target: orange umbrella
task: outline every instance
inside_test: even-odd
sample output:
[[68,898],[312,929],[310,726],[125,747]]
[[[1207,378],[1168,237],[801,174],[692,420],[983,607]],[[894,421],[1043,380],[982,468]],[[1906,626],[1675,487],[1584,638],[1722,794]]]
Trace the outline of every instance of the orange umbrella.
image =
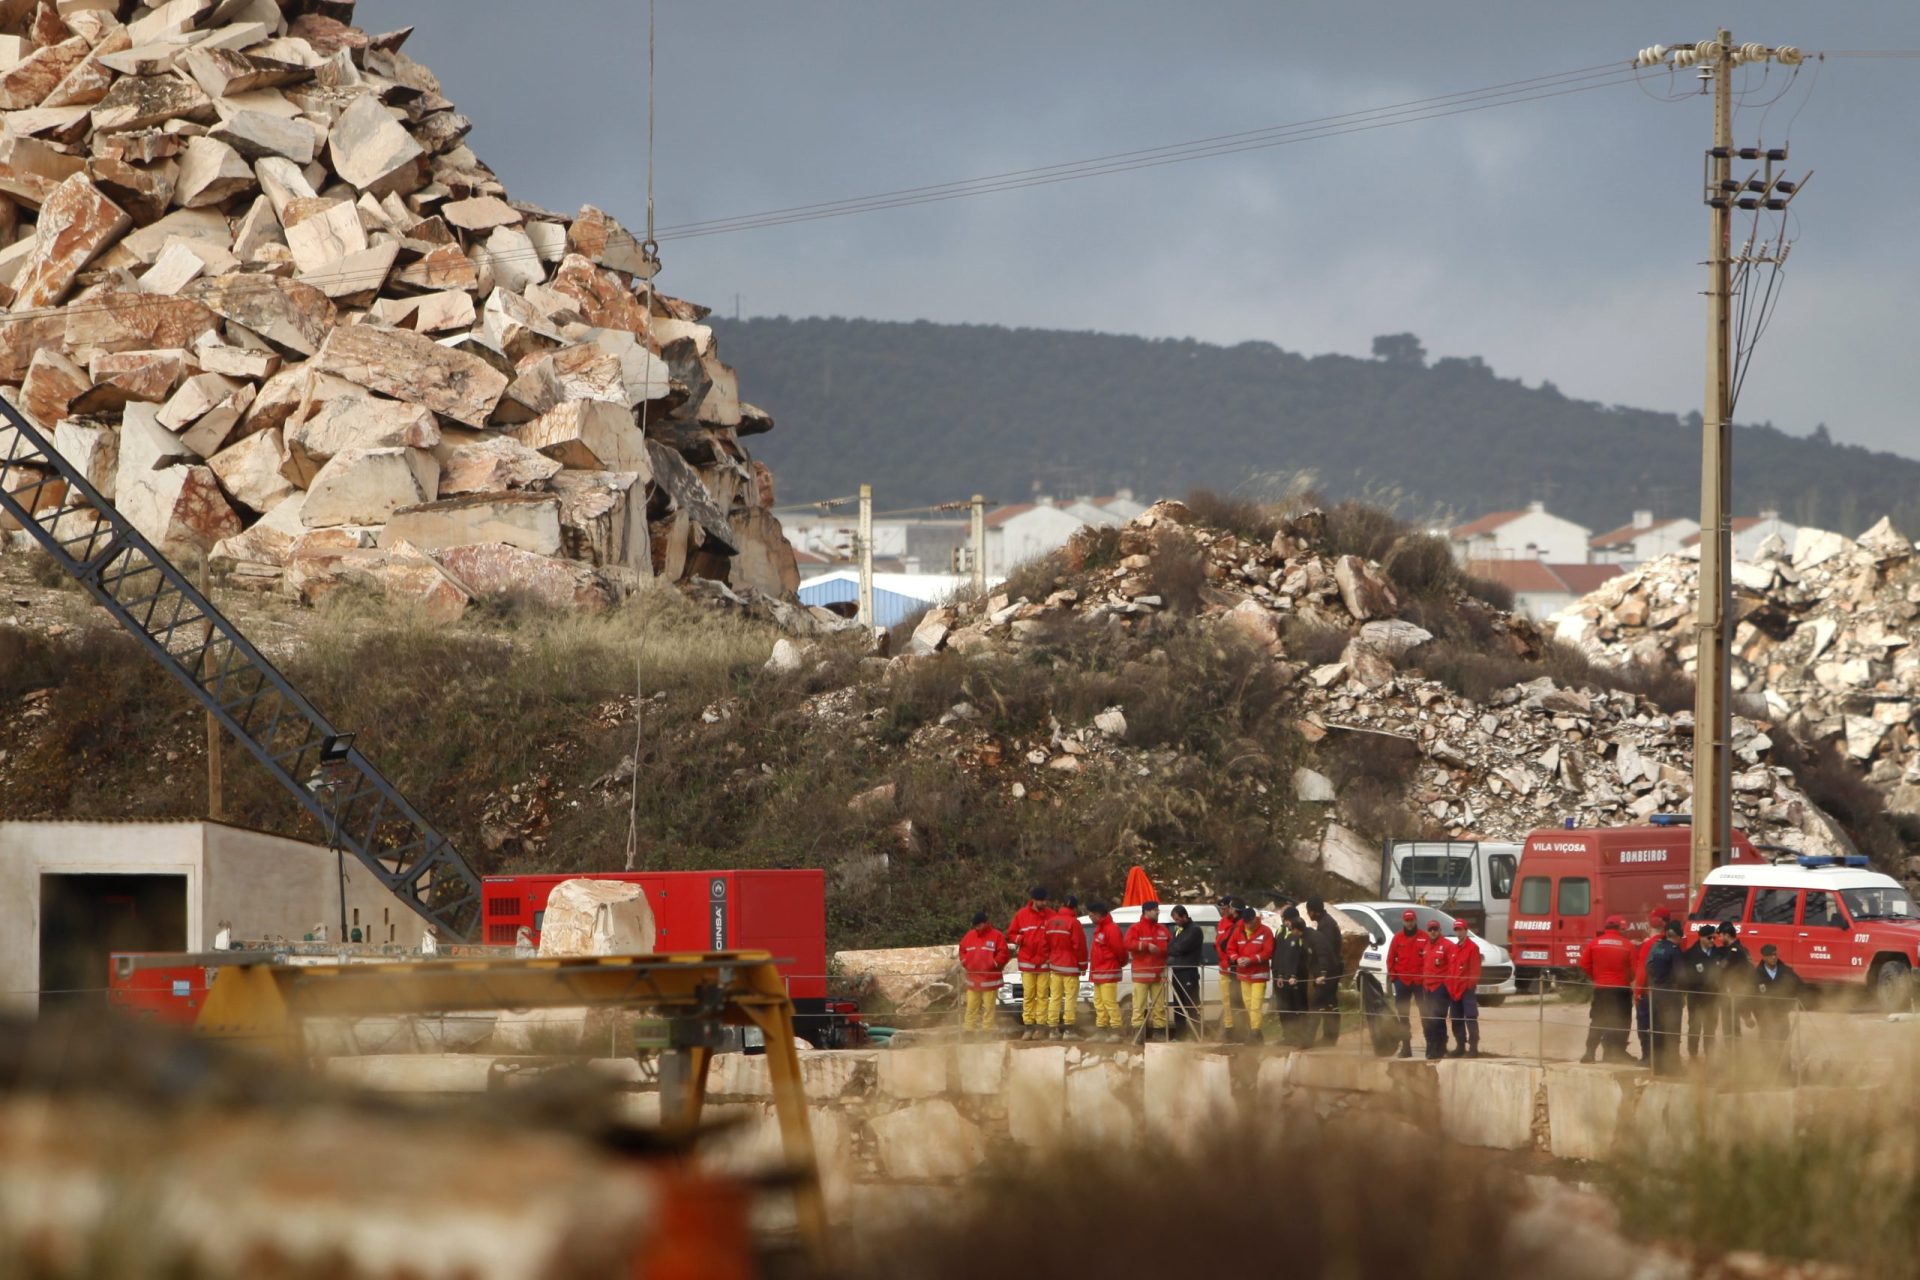
[[1143,867],[1136,865],[1129,869],[1123,899],[1124,906],[1137,906],[1149,901],[1158,901],[1158,895]]

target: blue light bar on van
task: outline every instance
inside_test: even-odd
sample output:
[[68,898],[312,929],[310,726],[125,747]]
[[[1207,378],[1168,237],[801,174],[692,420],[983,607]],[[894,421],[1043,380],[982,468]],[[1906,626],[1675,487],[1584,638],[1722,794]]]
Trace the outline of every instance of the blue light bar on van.
[[1797,860],[1798,864],[1806,868],[1815,869],[1838,866],[1853,868],[1870,868],[1871,860],[1866,855],[1852,854],[1839,857],[1828,855],[1801,855]]
[[1679,826],[1690,826],[1691,818],[1689,814],[1652,814],[1649,820],[1651,825],[1660,827]]

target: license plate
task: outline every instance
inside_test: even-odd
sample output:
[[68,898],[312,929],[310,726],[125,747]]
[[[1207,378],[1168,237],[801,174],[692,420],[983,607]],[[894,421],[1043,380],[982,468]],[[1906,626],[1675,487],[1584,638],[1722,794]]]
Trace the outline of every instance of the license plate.
[[1549,961],[1549,953],[1545,951],[1532,951],[1524,950],[1519,954],[1522,961],[1545,963]]

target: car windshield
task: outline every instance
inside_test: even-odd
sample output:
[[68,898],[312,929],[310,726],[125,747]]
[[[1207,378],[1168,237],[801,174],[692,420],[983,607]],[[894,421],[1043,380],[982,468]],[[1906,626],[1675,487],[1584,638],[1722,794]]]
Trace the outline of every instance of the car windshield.
[[1920,921],[1913,899],[1904,888],[1896,886],[1843,889],[1841,895],[1849,914],[1854,921],[1877,920]]

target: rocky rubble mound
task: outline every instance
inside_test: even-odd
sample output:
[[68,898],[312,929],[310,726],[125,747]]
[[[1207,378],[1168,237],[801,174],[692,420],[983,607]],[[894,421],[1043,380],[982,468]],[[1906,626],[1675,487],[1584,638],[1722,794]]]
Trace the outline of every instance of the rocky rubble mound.
[[[1689,809],[1691,714],[1668,714],[1640,694],[1592,685],[1561,687],[1550,674],[1535,674],[1477,702],[1427,674],[1423,666],[1439,649],[1377,562],[1327,551],[1325,516],[1313,511],[1291,521],[1266,544],[1196,524],[1183,504],[1161,502],[1118,532],[1089,530],[1078,536],[1048,590],[1017,596],[1007,592],[928,614],[914,634],[910,652],[981,655],[1041,642],[1063,624],[1108,628],[1150,649],[1173,627],[1174,605],[1163,593],[1168,558],[1198,562],[1201,579],[1190,606],[1212,625],[1264,648],[1297,695],[1297,727],[1315,755],[1350,749],[1404,762],[1402,833],[1455,838],[1518,839],[1534,828],[1572,820],[1582,825],[1618,825]],[[1741,720],[1736,724],[1736,822],[1757,842],[1826,853],[1849,848],[1847,838],[1775,762],[1769,725]],[[1368,814],[1311,759],[1293,773],[1294,795],[1325,818],[1302,835],[1295,854],[1359,884],[1377,882],[1379,814]],[[1443,607],[1476,615],[1483,646],[1527,663],[1542,659],[1546,642],[1532,624],[1455,590]],[[1088,743],[1124,735],[1124,705],[1110,724],[1059,735],[1054,752],[1039,751],[1035,767],[1079,769]],[[1301,636],[1333,637],[1339,656],[1317,663],[1297,653]]]
[[740,397],[698,306],[647,289],[659,264],[625,227],[591,206],[570,217],[514,201],[464,141],[470,128],[428,70],[401,51],[411,29],[371,35],[349,24],[353,0],[48,0],[0,5],[0,304],[0,381],[105,497],[169,552],[230,564],[235,582],[279,588],[310,603],[343,582],[361,582],[455,617],[473,597],[524,593],[552,605],[597,607],[633,577],[702,578],[779,598],[798,585],[792,553],[771,513],[772,479],[740,443],[774,424]]
[[[1763,700],[1769,714],[1805,743],[1830,745],[1866,769],[1894,812],[1920,815],[1920,652],[1913,643],[1916,620],[1920,620],[1920,567],[1913,542],[1884,519],[1856,540],[1828,531],[1801,529],[1791,550],[1775,543],[1755,563],[1738,562],[1732,568],[1735,627],[1730,682],[1751,704]],[[1602,662],[1666,663],[1691,672],[1697,667],[1693,626],[1697,587],[1697,563],[1668,556],[1614,579],[1552,620],[1558,635]]]

